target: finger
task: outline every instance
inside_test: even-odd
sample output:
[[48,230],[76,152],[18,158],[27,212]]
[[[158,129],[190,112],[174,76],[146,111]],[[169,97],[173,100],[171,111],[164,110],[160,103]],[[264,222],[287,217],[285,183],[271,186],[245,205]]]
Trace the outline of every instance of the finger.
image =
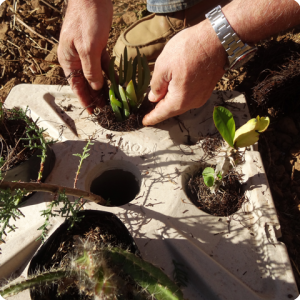
[[170,80],[171,82],[171,77],[166,68],[161,69],[158,60],[155,66],[155,67],[150,85],[151,86],[151,90],[148,97],[151,102],[157,102],[164,98],[167,93],[169,84]]
[[143,118],[142,122],[144,126],[149,126],[154,125],[163,121],[171,117],[179,115],[183,111],[175,110],[174,108],[170,103],[170,102],[167,97],[166,98],[161,100],[155,107],[152,111]]
[[89,44],[89,48],[81,54],[82,53],[79,53],[82,66],[82,69],[85,77],[89,83],[93,90],[99,90],[102,88],[104,79],[103,78],[101,63],[101,58],[102,54],[96,51],[90,50],[94,46]]

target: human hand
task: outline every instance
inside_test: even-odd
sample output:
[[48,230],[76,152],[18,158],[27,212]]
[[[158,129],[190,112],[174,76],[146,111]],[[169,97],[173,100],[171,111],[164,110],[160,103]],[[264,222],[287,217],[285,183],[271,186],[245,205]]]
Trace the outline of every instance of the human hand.
[[[92,114],[94,106],[104,106],[104,101],[98,91],[103,87],[104,81],[102,70],[108,70],[109,56],[105,50],[108,38],[112,20],[113,9],[111,0],[69,0],[67,9],[60,36],[60,40],[58,50],[58,59],[64,71],[65,75],[70,77],[69,82],[73,91],[79,99],[82,105],[87,108],[88,112]],[[82,69],[84,77],[77,72]]]
[[224,49],[208,20],[205,20],[199,24],[184,30],[172,38],[167,44],[155,63],[155,67],[151,83],[151,90],[149,94],[149,100],[153,102],[159,102],[153,111],[146,115],[143,120],[144,126],[154,125],[166,119],[183,113],[193,108],[201,107],[209,98],[216,84],[225,72],[224,68],[227,58],[227,54]]

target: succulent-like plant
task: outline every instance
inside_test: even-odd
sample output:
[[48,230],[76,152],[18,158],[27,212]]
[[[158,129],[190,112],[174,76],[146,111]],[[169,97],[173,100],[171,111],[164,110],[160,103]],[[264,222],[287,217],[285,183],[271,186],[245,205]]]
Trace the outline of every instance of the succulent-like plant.
[[141,56],[137,47],[137,55],[132,61],[132,57],[128,62],[127,48],[125,46],[124,52],[121,56],[119,68],[119,81],[118,86],[116,82],[114,68],[115,57],[111,58],[109,68],[109,74],[111,85],[109,92],[109,97],[111,106],[115,114],[117,121],[121,122],[127,119],[131,113],[135,113],[142,103],[146,94],[146,91],[150,82],[150,70],[145,55]]
[[26,289],[39,286],[42,287],[50,283],[58,283],[58,293],[62,294],[68,289],[68,285],[76,285],[80,293],[91,296],[95,299],[122,299],[120,297],[126,289],[126,278],[129,276],[145,293],[141,293],[133,285],[133,293],[138,295],[137,299],[147,299],[150,295],[152,299],[163,300],[183,300],[183,296],[178,286],[174,283],[158,268],[127,251],[120,248],[99,248],[97,244],[87,241],[80,240],[76,245],[74,253],[68,257],[70,262],[68,269],[63,268],[55,270],[46,271],[35,275],[21,282],[14,284],[10,284],[0,289],[0,295],[4,297],[12,296]]

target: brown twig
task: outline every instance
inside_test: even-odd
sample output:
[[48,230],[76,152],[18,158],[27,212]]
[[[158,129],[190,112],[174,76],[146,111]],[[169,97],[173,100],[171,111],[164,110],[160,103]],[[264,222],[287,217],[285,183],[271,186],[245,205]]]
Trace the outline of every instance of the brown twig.
[[43,39],[53,44],[54,45],[55,45],[57,44],[52,41],[46,38],[38,33],[34,30],[28,25],[21,20],[21,19],[16,16],[16,20],[22,25],[25,27],[33,33]]
[[43,0],[39,0],[54,10],[59,13],[61,13],[61,11],[57,9],[45,1]]
[[60,192],[61,193],[66,192],[64,193],[71,196],[80,197],[92,201],[98,204],[105,205],[107,204],[106,200],[104,199],[100,196],[92,193],[77,189],[66,187],[64,187],[52,184],[44,183],[37,183],[29,182],[31,183],[19,182],[14,182],[2,181],[0,184],[0,188],[3,189],[9,189],[12,191],[18,189],[24,189],[29,192],[40,191],[56,194]]

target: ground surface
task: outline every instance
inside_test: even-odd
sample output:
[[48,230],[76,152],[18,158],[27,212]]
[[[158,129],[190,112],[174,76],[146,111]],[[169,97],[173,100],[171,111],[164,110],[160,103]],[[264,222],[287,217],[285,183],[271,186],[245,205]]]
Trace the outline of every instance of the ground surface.
[[[271,117],[271,124],[268,130],[259,141],[259,149],[261,153],[280,221],[282,233],[282,241],[286,244],[298,286],[300,289],[300,161],[300,37],[299,30],[295,29],[290,32],[259,45],[259,50],[254,60],[241,70],[226,74],[215,88],[219,90],[228,90],[235,89],[245,94],[252,117],[259,115]],[[58,39],[62,21],[63,0],[21,0],[17,1],[9,0],[0,5],[0,100],[4,102],[12,86],[21,83],[48,84],[62,84],[64,80],[64,75],[58,63],[56,53]],[[134,21],[145,14],[145,0],[137,1],[114,1],[114,18],[108,44],[108,49],[110,53],[120,32]],[[17,14],[13,16],[15,1]]]

